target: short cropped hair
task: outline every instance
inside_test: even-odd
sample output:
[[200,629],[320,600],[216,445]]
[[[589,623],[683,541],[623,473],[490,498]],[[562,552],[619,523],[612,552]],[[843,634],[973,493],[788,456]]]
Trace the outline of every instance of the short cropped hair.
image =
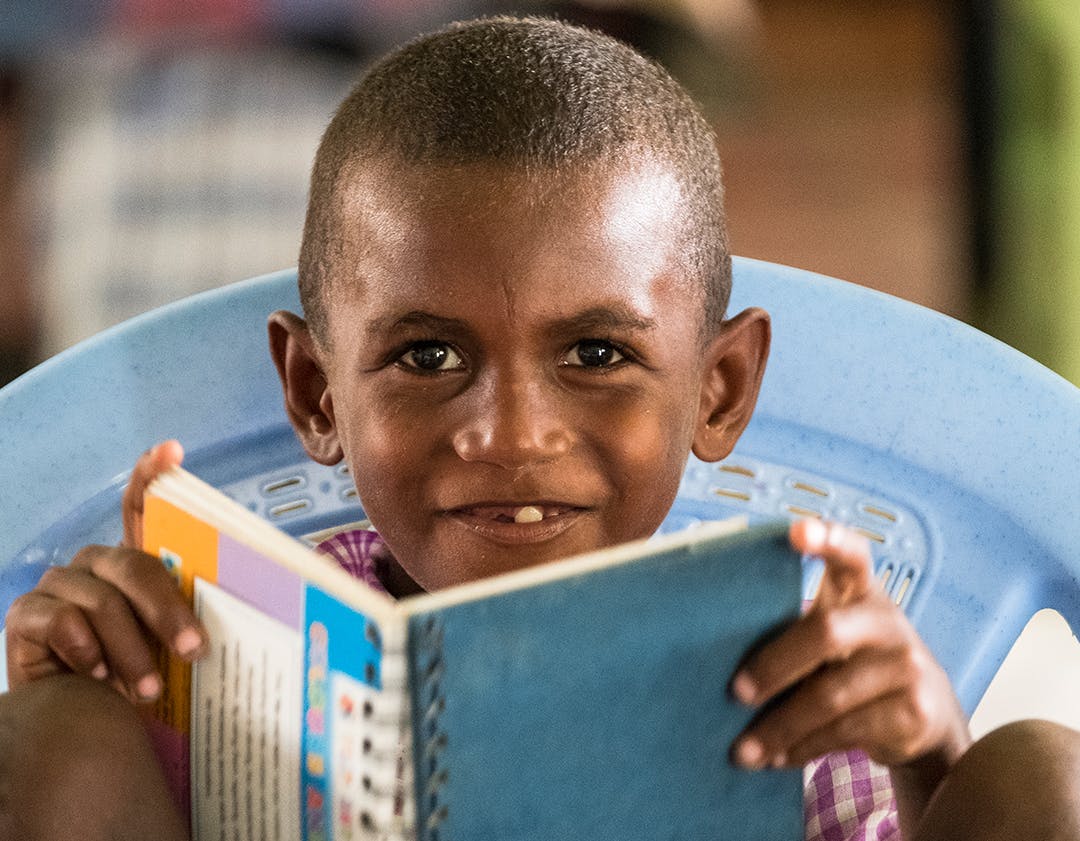
[[341,253],[342,222],[336,209],[343,176],[357,163],[390,155],[408,165],[502,164],[528,173],[607,166],[651,159],[670,169],[680,185],[684,205],[680,257],[689,276],[702,284],[706,333],[710,334],[723,320],[731,287],[731,263],[724,211],[720,164],[712,129],[684,89],[662,67],[609,36],[550,19],[493,17],[453,24],[403,45],[370,67],[335,112],[316,154],[299,262],[299,288],[305,314],[316,337],[326,337],[326,299],[334,282],[335,255]]

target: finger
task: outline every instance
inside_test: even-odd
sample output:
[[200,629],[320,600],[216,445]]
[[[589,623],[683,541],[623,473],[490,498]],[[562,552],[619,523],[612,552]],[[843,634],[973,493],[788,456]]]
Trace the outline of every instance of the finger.
[[100,644],[110,675],[120,682],[134,697],[144,700],[151,700],[157,697],[162,687],[161,679],[156,670],[157,661],[149,642],[128,601],[117,589],[84,569],[55,567],[45,572],[37,588],[38,592],[51,596],[80,610]]
[[917,684],[925,668],[918,653],[912,652],[906,657],[902,651],[875,651],[863,652],[842,663],[825,666],[806,679],[775,707],[768,710],[743,733],[733,747],[733,757],[741,764],[754,763],[750,767],[778,766],[788,764],[796,748],[816,732],[822,732],[836,720],[880,698]]
[[95,577],[109,584],[122,594],[139,620],[153,637],[183,659],[196,659],[205,650],[207,635],[173,579],[160,561],[152,555],[133,549],[91,546],[80,551],[71,562],[71,567],[86,570]]
[[920,699],[902,691],[878,698],[872,702],[830,722],[790,749],[785,765],[802,765],[829,752],[861,750],[880,765],[895,766],[912,761],[931,749],[939,737],[938,730],[926,727],[927,711],[921,708]]
[[158,444],[140,456],[132,473],[122,499],[122,517],[124,532],[122,545],[131,548],[142,548],[142,522],[145,490],[158,474],[182,463],[184,455],[182,446],[175,440],[168,440]]
[[852,605],[827,610],[813,610],[803,616],[777,637],[749,656],[732,681],[732,692],[740,702],[756,706],[763,704],[794,685],[827,664],[841,662],[866,649],[894,650],[912,641],[915,633],[900,612],[885,597],[861,600]]
[[869,541],[862,535],[837,523],[828,523],[812,518],[794,522],[789,532],[789,538],[794,548],[802,553],[820,557],[825,563],[824,576],[814,605],[831,606],[848,603],[870,591],[874,582]]
[[6,648],[9,686],[14,687],[46,676],[70,671],[100,679],[108,677],[108,670],[100,644],[87,619],[76,605],[36,590],[21,596],[13,602],[7,616]]

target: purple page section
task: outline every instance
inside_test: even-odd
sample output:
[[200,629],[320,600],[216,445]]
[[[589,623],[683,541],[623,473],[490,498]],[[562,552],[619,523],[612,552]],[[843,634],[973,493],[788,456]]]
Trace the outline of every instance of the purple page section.
[[300,577],[269,560],[259,553],[221,533],[219,544],[217,585],[291,627],[298,629],[302,627],[302,597],[303,585]]

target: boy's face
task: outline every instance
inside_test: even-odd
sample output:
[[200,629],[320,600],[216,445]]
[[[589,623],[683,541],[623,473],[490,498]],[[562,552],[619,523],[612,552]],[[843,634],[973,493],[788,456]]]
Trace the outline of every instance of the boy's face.
[[652,534],[674,499],[690,448],[707,458],[723,457],[749,418],[767,348],[769,327],[764,313],[751,312],[737,365],[730,365],[732,322],[713,339],[704,334],[702,291],[679,265],[678,186],[665,171],[645,167],[601,174],[588,172],[529,182],[504,167],[471,167],[404,169],[391,177],[372,168],[360,172],[347,193],[343,252],[335,255],[335,284],[327,299],[329,341],[314,341],[300,322],[274,348],[289,396],[285,344],[316,363],[306,374],[297,362],[293,391],[305,393],[311,411],[293,419],[311,455],[329,464],[344,456],[356,477],[364,509],[410,578],[430,590]]

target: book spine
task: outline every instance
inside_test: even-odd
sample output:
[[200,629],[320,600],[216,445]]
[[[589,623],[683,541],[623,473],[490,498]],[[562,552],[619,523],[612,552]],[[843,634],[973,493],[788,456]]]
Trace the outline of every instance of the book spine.
[[440,717],[445,707],[445,699],[442,693],[442,678],[444,673],[443,642],[443,627],[435,617],[428,617],[423,620],[415,638],[413,675],[415,682],[414,701],[415,735],[417,742],[414,746],[417,808],[417,836],[420,841],[440,841],[440,827],[447,818],[449,806],[441,795],[448,775],[443,762],[447,736],[440,725]]

